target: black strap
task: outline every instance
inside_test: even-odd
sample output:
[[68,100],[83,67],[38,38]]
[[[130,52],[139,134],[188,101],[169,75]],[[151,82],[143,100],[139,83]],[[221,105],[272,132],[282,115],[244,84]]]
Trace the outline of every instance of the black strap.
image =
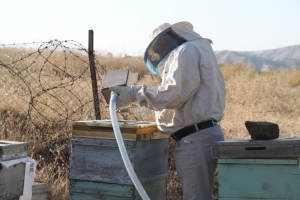
[[[187,136],[200,130],[201,130],[215,126],[214,125],[213,118],[212,120],[210,120],[198,123],[199,124],[194,124],[183,128],[177,131],[170,136],[176,141],[178,141],[182,139],[182,138]],[[195,126],[199,127],[198,128],[198,130],[197,130]]]

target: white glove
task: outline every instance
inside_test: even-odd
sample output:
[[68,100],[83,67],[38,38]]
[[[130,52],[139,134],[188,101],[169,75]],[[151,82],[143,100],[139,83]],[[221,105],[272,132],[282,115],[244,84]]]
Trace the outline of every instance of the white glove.
[[117,108],[122,107],[127,107],[130,103],[134,101],[134,99],[132,95],[131,87],[129,86],[116,86],[109,88],[112,91],[117,93],[118,95],[116,103],[116,106]]

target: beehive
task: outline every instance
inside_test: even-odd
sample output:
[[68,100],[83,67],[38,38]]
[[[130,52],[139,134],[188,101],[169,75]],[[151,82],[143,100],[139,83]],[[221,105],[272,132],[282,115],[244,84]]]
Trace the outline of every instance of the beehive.
[[[127,172],[120,153],[113,131],[111,122],[108,120],[97,120],[95,121],[81,121],[73,122],[72,139],[71,138],[72,146],[70,180],[70,198],[73,199],[87,198],[96,199],[106,198],[108,196],[114,200],[124,195],[130,199],[138,199],[139,197]],[[166,181],[168,173],[168,154],[169,136],[158,132],[156,124],[151,122],[139,121],[118,121],[127,152],[134,169],[140,181],[145,188],[146,192],[152,195],[152,199],[166,199]],[[108,186],[110,189],[107,191]]]
[[23,158],[27,156],[27,148],[28,144],[25,142],[8,141],[4,140],[0,140],[0,161],[15,160],[13,159]]
[[299,159],[218,159],[218,166],[219,190],[219,199],[258,199],[300,199],[300,172]]
[[18,163],[18,164],[11,166],[8,168],[3,168],[1,164],[0,167],[0,199],[15,199],[15,198],[19,199],[19,197],[23,195],[24,180],[25,168],[25,163]]
[[[19,199],[19,197],[23,195],[25,168],[26,164],[24,163],[20,163],[13,165],[8,168],[4,168],[0,163],[0,199]],[[25,142],[8,141],[4,140],[0,140],[0,161],[3,162],[9,161],[17,159],[26,157],[27,155],[27,143]]]
[[238,200],[243,199],[300,199],[300,173],[299,156],[300,138],[280,138],[278,139],[262,141],[248,140],[230,140],[217,143],[213,145],[212,157],[218,158],[219,199],[234,199]]

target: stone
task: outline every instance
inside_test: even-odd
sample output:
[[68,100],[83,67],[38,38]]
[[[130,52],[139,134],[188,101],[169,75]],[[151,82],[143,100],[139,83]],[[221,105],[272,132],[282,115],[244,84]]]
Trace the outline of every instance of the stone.
[[248,131],[251,136],[251,139],[256,140],[266,140],[277,139],[279,136],[279,126],[275,123],[263,121],[256,121],[258,122],[251,121],[247,121],[246,120],[245,125]]

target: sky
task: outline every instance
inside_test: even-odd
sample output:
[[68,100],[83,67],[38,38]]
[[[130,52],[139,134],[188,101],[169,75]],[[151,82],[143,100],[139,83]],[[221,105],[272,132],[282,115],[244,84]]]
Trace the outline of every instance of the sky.
[[0,20],[0,44],[35,42],[45,42],[53,39],[62,40],[73,40],[88,48],[88,30],[94,30],[94,49],[118,54],[137,55],[143,55],[149,42],[148,35],[159,25],[166,22],[172,24],[182,21],[187,21],[193,24],[194,30],[203,37],[210,38],[213,42],[212,48],[216,51],[226,50],[239,51],[247,51],[266,50],[295,45],[300,45],[300,0],[294,0],[184,0],[153,0],[149,1],[135,0],[36,0],[0,0],[1,5]]

